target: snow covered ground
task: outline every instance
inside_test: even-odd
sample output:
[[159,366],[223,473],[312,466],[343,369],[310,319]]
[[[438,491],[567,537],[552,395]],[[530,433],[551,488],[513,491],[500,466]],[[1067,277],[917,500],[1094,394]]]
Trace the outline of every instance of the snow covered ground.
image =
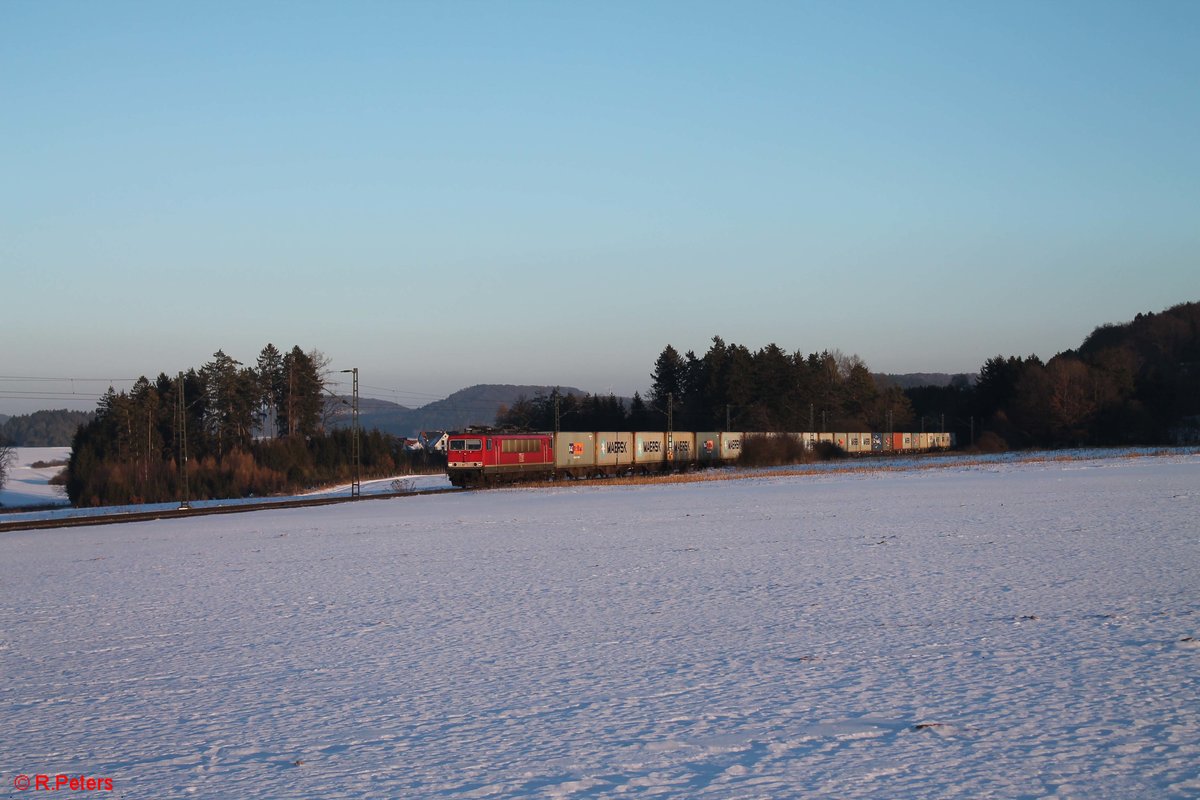
[[0,507],[6,508],[28,506],[66,505],[69,501],[62,487],[51,486],[48,481],[63,470],[63,466],[34,468],[32,464],[66,461],[71,451],[71,447],[14,447],[15,458],[9,470],[8,479],[0,490]]
[[0,797],[23,797],[13,781],[42,774],[112,778],[116,797],[302,798],[467,797],[871,798],[988,797],[1162,798],[1200,795],[1200,455],[1181,455],[758,478],[716,483],[626,487],[595,485],[441,494],[326,507],[0,535]]

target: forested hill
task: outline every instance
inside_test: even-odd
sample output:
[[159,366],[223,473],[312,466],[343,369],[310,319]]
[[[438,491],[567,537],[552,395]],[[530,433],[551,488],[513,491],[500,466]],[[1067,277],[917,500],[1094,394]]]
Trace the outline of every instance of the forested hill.
[[[581,390],[571,387],[555,387],[534,385],[482,384],[460,390],[445,398],[414,409],[384,400],[369,398],[360,398],[360,426],[365,430],[375,429],[398,436],[412,437],[421,431],[441,431],[458,430],[471,425],[491,425],[495,423],[498,410],[502,407],[511,407],[520,400],[533,398],[539,394],[548,395],[556,388],[562,394],[584,395]],[[339,407],[333,423],[337,426],[348,426],[350,422],[348,398],[339,398],[333,401]]]
[[94,413],[62,409],[36,411],[31,414],[8,417],[0,417],[0,440],[5,441],[15,446],[30,447],[55,447],[70,446],[77,428],[93,418]]
[[1036,356],[996,356],[986,361],[972,386],[923,387],[906,391],[918,418],[928,417],[953,426],[961,442],[972,443],[977,434],[981,446],[991,449],[1044,446],[1179,444],[1200,443],[1200,303],[1189,301],[1156,313],[1138,314],[1131,322],[1100,325],[1076,349],[1063,352],[1044,362]]
[[898,374],[876,373],[872,376],[879,382],[905,389],[931,386],[942,387],[954,385],[967,386],[974,382],[976,376],[972,374],[930,373],[914,373]]

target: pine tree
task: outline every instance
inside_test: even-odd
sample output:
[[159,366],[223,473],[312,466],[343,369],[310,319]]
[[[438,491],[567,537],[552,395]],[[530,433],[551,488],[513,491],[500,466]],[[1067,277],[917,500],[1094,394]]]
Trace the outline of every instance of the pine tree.
[[320,430],[322,410],[324,406],[324,385],[314,360],[295,345],[292,350],[283,357],[283,394],[279,409],[279,429],[288,436],[299,436],[310,437]]
[[756,352],[754,359],[754,393],[767,411],[770,429],[783,430],[787,428],[790,421],[790,410],[795,401],[793,390],[795,384],[791,359],[775,342]]
[[669,343],[657,359],[652,377],[652,385],[650,393],[651,403],[665,413],[667,409],[669,398],[674,398],[674,402],[679,402],[682,397],[686,368],[685,362],[678,352]]
[[218,349],[212,360],[200,370],[206,384],[208,404],[208,413],[205,419],[205,429],[215,441],[218,458],[237,448],[247,448],[251,442],[254,416],[261,404],[257,378],[252,370],[240,368],[242,364]]
[[284,392],[285,384],[284,357],[272,343],[268,343],[259,354],[256,365],[256,377],[262,402],[258,414],[259,426],[265,436],[272,437],[278,436],[280,430],[277,424],[279,404]]
[[645,402],[639,392],[635,392],[631,400],[628,422],[630,430],[647,430],[650,426],[650,414]]
[[844,422],[842,426],[849,430],[859,431],[871,428],[870,419],[878,417],[877,411],[880,394],[873,377],[864,363],[855,355],[845,382],[845,397],[841,417]]

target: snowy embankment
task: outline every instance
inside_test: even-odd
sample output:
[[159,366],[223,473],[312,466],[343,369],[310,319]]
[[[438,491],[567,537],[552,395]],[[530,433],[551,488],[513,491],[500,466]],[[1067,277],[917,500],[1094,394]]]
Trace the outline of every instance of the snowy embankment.
[[[0,508],[6,509],[0,521],[52,520],[96,516],[111,516],[144,511],[167,511],[179,508],[179,500],[174,502],[88,508],[72,508],[63,487],[49,485],[49,480],[63,470],[62,466],[34,468],[33,463],[65,461],[70,457],[70,447],[49,448],[16,448],[16,458],[4,489],[0,490]],[[418,491],[451,488],[445,474],[402,476],[361,482],[361,494],[385,494],[397,491]],[[294,499],[297,495],[238,498],[215,500],[188,500],[192,508],[243,505]],[[299,495],[304,497],[350,495],[350,484],[326,487]]]
[[436,495],[305,509],[0,536],[0,793],[21,773],[107,777],[123,797],[838,797],[1194,797],[1200,794],[1200,532],[1200,456],[1179,455],[1133,459],[1004,464],[973,468],[761,478],[715,483],[628,487],[593,485]]

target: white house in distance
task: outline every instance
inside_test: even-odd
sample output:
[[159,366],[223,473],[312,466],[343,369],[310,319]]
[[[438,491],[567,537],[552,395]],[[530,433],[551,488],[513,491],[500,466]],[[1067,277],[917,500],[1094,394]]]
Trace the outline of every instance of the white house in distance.
[[443,431],[421,431],[419,434],[419,439],[425,449],[434,452],[446,452],[448,440],[448,433]]

